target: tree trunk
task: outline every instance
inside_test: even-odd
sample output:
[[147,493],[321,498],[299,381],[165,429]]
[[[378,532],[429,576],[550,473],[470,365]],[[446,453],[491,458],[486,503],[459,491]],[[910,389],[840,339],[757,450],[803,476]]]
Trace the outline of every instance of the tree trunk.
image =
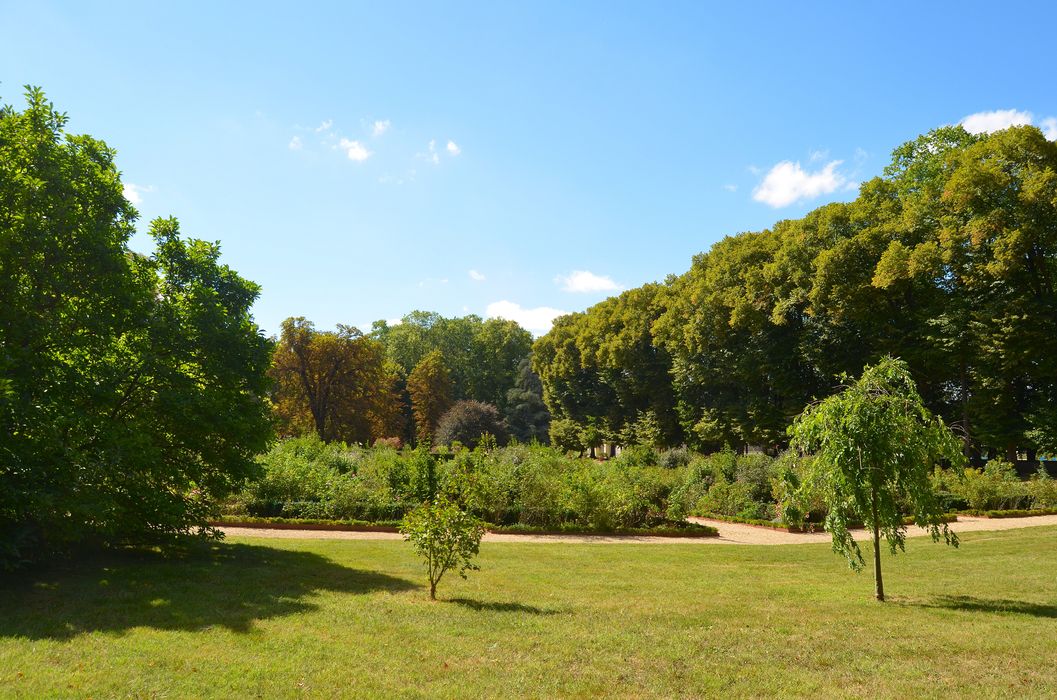
[[882,602],[885,600],[881,567],[880,543],[878,518],[877,495],[876,487],[872,491],[873,546],[874,552],[875,595],[877,600]]
[[436,586],[437,586],[436,582],[431,581],[430,586],[430,596],[431,600],[436,600]]

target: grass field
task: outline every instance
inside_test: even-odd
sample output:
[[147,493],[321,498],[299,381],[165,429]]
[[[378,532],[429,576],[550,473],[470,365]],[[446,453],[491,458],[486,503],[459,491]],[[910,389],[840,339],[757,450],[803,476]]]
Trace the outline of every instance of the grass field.
[[775,546],[484,544],[478,574],[442,582],[439,603],[430,603],[416,562],[403,542],[251,540],[225,542],[208,551],[174,556],[138,552],[68,562],[0,584],[0,697],[374,697],[529,696],[692,697],[696,696],[927,697],[1057,697],[1057,527],[965,534],[960,551],[918,539],[909,541],[907,555],[885,558],[889,604],[873,602],[870,574],[855,575],[824,545]]

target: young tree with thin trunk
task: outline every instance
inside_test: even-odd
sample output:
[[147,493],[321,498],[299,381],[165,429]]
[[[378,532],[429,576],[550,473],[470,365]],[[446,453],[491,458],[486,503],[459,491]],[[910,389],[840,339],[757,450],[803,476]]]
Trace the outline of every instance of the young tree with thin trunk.
[[424,561],[430,586],[430,598],[435,601],[437,587],[447,571],[453,571],[465,579],[467,571],[480,569],[472,560],[479,552],[480,542],[484,533],[484,527],[480,521],[443,496],[435,496],[432,501],[428,501],[406,515],[401,524],[401,531]]
[[859,572],[866,562],[849,529],[861,522],[872,532],[876,599],[885,600],[881,567],[880,544],[883,536],[893,554],[905,548],[906,526],[903,519],[911,515],[915,523],[929,531],[933,539],[957,547],[958,539],[943,521],[943,512],[928,477],[934,466],[943,461],[961,463],[961,443],[939,418],[932,415],[924,406],[905,362],[887,356],[874,366],[865,369],[860,379],[835,395],[807,408],[789,429],[793,449],[815,455],[802,479],[794,479],[794,500],[805,502],[812,496],[820,496],[828,508],[825,526],[832,535],[834,551],[844,555],[853,569]]

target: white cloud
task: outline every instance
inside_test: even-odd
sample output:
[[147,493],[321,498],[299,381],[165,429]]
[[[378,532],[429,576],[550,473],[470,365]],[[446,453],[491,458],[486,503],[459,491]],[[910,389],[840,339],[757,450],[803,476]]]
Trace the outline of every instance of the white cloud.
[[134,205],[140,205],[143,201],[143,194],[156,191],[154,186],[147,185],[147,186],[132,184],[134,183],[123,183],[123,194],[125,198]]
[[387,119],[385,120],[377,120],[373,122],[372,129],[372,135],[375,137],[379,137],[383,135],[391,128],[391,121]]
[[555,282],[562,285],[563,291],[578,293],[589,293],[619,291],[624,288],[607,276],[601,276],[585,270],[577,270],[566,276],[559,276],[555,278]]
[[339,143],[339,147],[346,152],[349,159],[358,162],[366,161],[372,154],[363,144],[358,141],[350,140],[342,138]]
[[452,140],[448,140],[446,147],[447,152],[452,156],[458,156],[461,152],[460,147]]
[[400,318],[396,318],[394,319],[390,319],[386,320],[386,324],[389,326],[394,326],[402,324],[402,319]]
[[1028,125],[1032,124],[1032,114],[1028,112],[1022,112],[1013,109],[974,113],[962,119],[960,123],[967,131],[973,134],[990,133],[1015,126]]
[[738,187],[736,184],[725,184],[724,186],[723,184],[723,189],[727,191],[732,193],[737,191]]
[[291,150],[301,150],[303,147],[303,143],[301,137],[294,135],[287,147]]
[[418,283],[418,287],[422,288],[436,284],[445,285],[449,283],[449,278],[426,278]]
[[427,159],[435,165],[439,165],[439,155],[436,151],[436,141],[431,139],[428,144],[429,155]]
[[1048,140],[1057,141],[1057,118],[1053,117],[1049,117],[1040,121],[1040,127]]
[[480,272],[474,269],[467,271],[470,278],[475,281],[481,282],[486,280],[486,276]]
[[485,313],[487,318],[497,318],[515,321],[523,327],[530,331],[542,333],[548,331],[556,318],[569,312],[545,306],[530,308],[524,308],[518,304],[504,300],[488,304]]
[[329,131],[333,124],[333,119],[327,119],[322,122],[319,127],[315,128],[314,131],[318,133]]
[[836,191],[846,183],[847,178],[836,170],[842,161],[836,160],[828,163],[820,170],[812,172],[803,170],[799,162],[783,161],[775,165],[768,171],[763,180],[753,191],[753,199],[776,208],[787,206],[796,202],[813,198]]

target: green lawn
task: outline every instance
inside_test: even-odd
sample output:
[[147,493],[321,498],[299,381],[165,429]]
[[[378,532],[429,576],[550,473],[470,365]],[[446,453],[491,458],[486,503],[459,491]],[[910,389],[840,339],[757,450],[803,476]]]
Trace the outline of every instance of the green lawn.
[[315,697],[588,696],[645,697],[740,696],[1057,697],[1057,527],[964,535],[960,551],[912,539],[906,556],[885,558],[889,604],[873,602],[870,574],[855,575],[824,545],[776,546],[483,544],[479,573],[442,582],[440,602],[430,603],[416,562],[402,542],[257,540],[230,541],[209,552],[167,558],[155,553],[128,553],[64,564],[0,586],[0,697]]

